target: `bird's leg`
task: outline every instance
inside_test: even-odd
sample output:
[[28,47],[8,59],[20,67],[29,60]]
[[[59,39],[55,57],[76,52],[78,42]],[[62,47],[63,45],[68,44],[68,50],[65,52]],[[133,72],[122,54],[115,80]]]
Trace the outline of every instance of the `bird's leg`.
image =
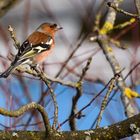
[[29,64],[31,71],[35,71],[33,73],[35,72],[37,76],[38,72],[37,74],[36,69],[38,69],[38,64],[31,64],[30,66]]
[[30,65],[31,70],[35,70],[38,66],[38,64],[34,64]]
[[39,64],[32,64],[34,65],[30,65],[31,70],[35,71],[37,75],[40,73],[42,73],[42,70],[39,66]]

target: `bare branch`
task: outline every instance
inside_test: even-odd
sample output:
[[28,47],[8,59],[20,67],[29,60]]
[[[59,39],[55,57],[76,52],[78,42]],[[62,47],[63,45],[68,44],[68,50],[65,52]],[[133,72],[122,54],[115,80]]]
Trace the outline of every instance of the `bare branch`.
[[107,105],[108,101],[108,99],[111,93],[115,86],[116,81],[117,81],[120,76],[119,74],[116,74],[114,78],[111,79],[109,87],[105,96],[102,102],[101,107],[97,120],[96,128],[100,128],[99,127],[102,117],[103,113]]
[[9,111],[3,108],[0,108],[0,114],[5,116],[14,117],[18,117],[22,115],[29,110],[34,109],[39,111],[43,119],[46,130],[46,133],[49,134],[51,133],[51,129],[47,113],[46,112],[42,106],[34,102],[27,104],[23,106],[17,110],[13,111]]
[[[44,76],[45,76],[48,81],[53,82],[59,83],[60,85],[67,86],[73,88],[77,87],[76,86],[76,83],[71,82],[67,81],[64,81],[58,78],[56,78],[50,77],[50,76],[45,74]],[[36,77],[38,77],[38,74],[36,72],[29,69],[25,69],[23,66],[19,66],[15,69],[18,71],[23,73],[24,72],[28,74],[32,75]]]
[[[69,118],[62,122],[60,125],[61,126],[71,119],[73,119],[73,117],[75,117],[79,114],[83,114],[81,112],[90,106],[95,100],[96,99],[97,99],[98,96],[99,97],[107,87],[110,83],[112,81],[110,80],[100,92],[96,95],[95,96],[95,97],[93,97],[89,103],[81,109],[75,114],[72,114],[74,115],[70,117],[72,118]],[[58,128],[57,127],[57,129],[58,129]]]
[[133,14],[123,10],[123,9],[118,8],[113,2],[108,2],[107,4],[108,6],[113,8],[114,9],[118,12],[124,14],[124,15],[136,18],[139,18],[139,15],[137,14]]
[[12,40],[13,38],[15,48],[18,49],[20,46],[20,42],[17,40],[16,35],[16,34],[13,27],[10,25],[8,27],[8,32],[9,30]]
[[26,139],[34,140],[38,139],[39,140],[72,140],[91,140],[95,139],[102,140],[112,140],[119,139],[131,136],[140,132],[140,114],[138,114],[128,119],[118,123],[108,126],[96,129],[87,130],[83,131],[63,132],[56,132],[56,131],[50,135],[46,138],[46,132],[42,131],[36,132],[38,131],[8,131],[0,132],[0,135],[3,136],[2,134],[4,134],[4,138],[6,139],[15,140],[21,140],[21,138]]
[[51,95],[54,105],[54,117],[53,128],[55,131],[56,128],[57,123],[58,125],[58,107],[56,99],[56,96],[52,88],[51,89],[51,84],[50,83],[46,77],[44,72],[37,69],[38,68],[33,68],[36,72],[38,74],[38,78],[39,76],[40,78],[47,86],[50,91]]
[[[83,116],[82,113],[82,112],[77,113],[77,105],[78,101],[82,95],[82,83],[83,79],[86,74],[87,70],[88,70],[92,60],[92,57],[90,57],[87,62],[86,66],[83,68],[82,73],[76,85],[78,85],[76,87],[76,91],[77,91],[75,96],[73,97],[72,102],[72,106],[71,113],[69,117],[70,118],[69,121],[70,127],[72,131],[76,130],[76,126],[75,117],[79,119]],[[74,115],[77,114],[76,116]]]

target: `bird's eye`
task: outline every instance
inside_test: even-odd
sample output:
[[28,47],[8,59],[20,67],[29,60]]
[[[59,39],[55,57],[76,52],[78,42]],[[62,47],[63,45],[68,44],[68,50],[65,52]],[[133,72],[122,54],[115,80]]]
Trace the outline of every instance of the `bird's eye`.
[[56,28],[57,26],[57,24],[54,24],[49,27],[53,28]]

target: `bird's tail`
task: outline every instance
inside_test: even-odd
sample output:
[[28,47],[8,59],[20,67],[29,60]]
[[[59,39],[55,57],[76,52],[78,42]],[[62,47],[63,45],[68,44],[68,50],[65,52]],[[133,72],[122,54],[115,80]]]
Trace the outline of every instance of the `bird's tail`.
[[14,69],[15,67],[15,65],[11,65],[6,71],[1,74],[0,73],[0,78],[7,78]]
[[0,73],[0,78],[7,78],[16,67],[21,64],[27,61],[27,59],[25,59],[18,61],[19,60],[15,58],[15,59],[11,64],[11,65],[6,71],[1,74]]

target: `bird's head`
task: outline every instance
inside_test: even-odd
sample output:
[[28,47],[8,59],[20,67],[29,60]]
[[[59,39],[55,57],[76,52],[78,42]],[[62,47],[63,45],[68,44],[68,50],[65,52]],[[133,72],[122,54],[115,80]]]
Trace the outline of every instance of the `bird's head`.
[[37,29],[37,31],[42,32],[46,34],[53,35],[55,34],[55,32],[62,29],[62,27],[58,27],[57,24],[48,23],[44,23],[40,25]]

